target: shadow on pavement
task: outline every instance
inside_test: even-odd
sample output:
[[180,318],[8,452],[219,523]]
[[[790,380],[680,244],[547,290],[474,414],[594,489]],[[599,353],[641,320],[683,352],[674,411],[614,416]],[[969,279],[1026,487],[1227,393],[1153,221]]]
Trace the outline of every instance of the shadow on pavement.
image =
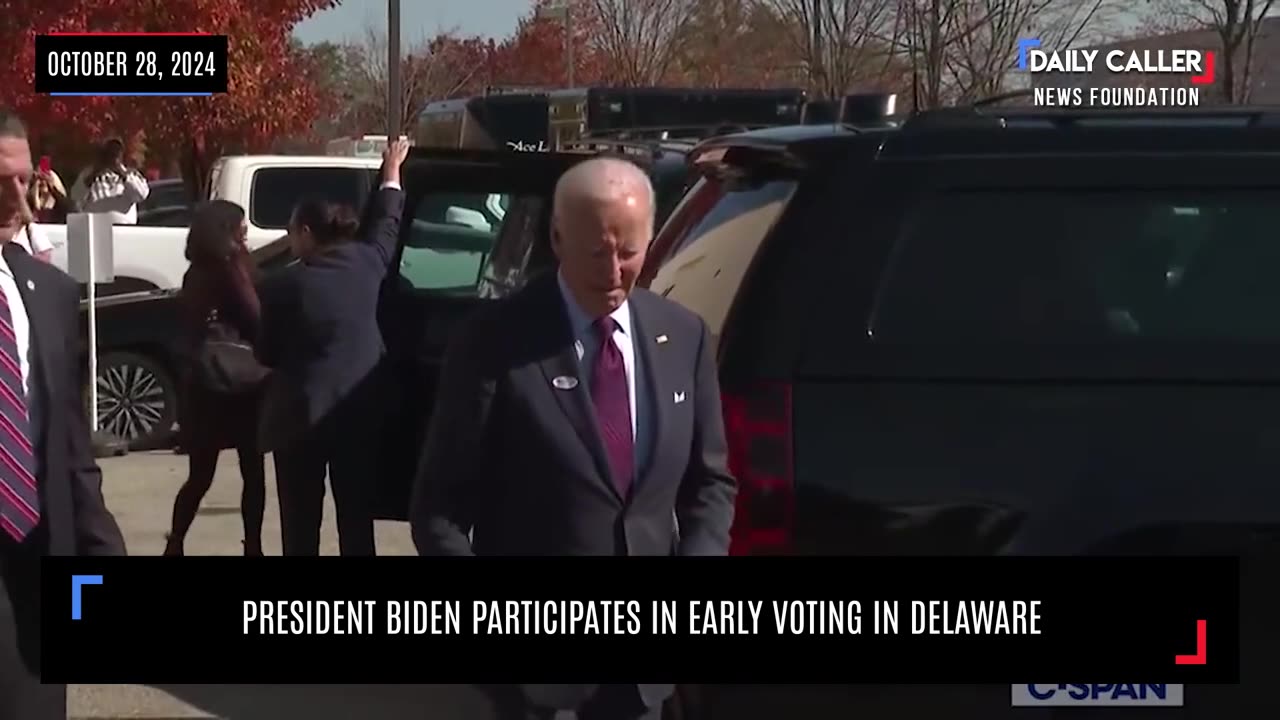
[[347,720],[358,717],[362,720],[403,719],[428,720],[477,720],[490,717],[488,701],[480,691],[467,685],[151,685],[215,717],[227,720],[279,720],[283,718],[306,718],[310,720]]

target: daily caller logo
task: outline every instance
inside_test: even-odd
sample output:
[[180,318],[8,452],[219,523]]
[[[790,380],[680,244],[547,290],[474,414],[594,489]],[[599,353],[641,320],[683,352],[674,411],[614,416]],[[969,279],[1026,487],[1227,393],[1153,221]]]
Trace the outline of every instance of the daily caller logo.
[[[1032,75],[1034,103],[1038,107],[1112,108],[1141,107],[1180,108],[1200,106],[1200,90],[1215,81],[1215,52],[1197,49],[1113,50],[1084,49],[1052,51],[1042,49],[1040,39],[1019,40],[1017,68]],[[1190,86],[1175,87],[1189,80]],[[1169,85],[1165,87],[1149,87],[1149,85]]]

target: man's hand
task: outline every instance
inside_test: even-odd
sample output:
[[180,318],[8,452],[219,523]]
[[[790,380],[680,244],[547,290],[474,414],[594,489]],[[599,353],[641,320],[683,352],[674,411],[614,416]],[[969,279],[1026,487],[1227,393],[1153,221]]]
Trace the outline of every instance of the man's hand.
[[402,137],[388,143],[387,147],[383,154],[382,177],[382,182],[400,182],[400,172],[401,166],[406,158],[410,148],[407,138]]

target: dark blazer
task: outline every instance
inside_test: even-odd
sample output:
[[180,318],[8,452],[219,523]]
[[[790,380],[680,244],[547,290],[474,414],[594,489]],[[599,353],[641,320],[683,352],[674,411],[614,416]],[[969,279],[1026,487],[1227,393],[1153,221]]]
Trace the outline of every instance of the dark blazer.
[[73,279],[55,267],[35,259],[15,243],[5,243],[2,254],[14,274],[26,308],[37,362],[33,376],[40,404],[38,432],[43,444],[43,465],[38,480],[42,506],[42,524],[48,539],[44,554],[58,556],[87,555],[126,555],[124,539],[113,515],[106,508],[102,491],[102,475],[93,451],[83,394],[85,378],[81,362],[84,346],[80,336],[80,288]]
[[306,407],[298,407],[302,423],[314,427],[374,371],[386,349],[376,318],[380,287],[394,258],[405,194],[399,189],[383,188],[371,199],[356,240],[330,248],[280,271],[262,283],[259,291],[262,304],[262,335],[256,349],[260,360],[293,385]]
[[[628,497],[622,497],[612,482],[586,379],[582,377],[565,303],[553,273],[537,279],[518,294],[483,309],[459,330],[446,357],[437,402],[411,500],[410,517],[415,544],[422,555],[580,555],[611,556],[670,555],[674,545],[678,555],[727,555],[736,487],[727,469],[727,451],[713,345],[707,326],[696,314],[640,288],[630,295],[634,346],[649,402],[637,406],[652,408],[652,447]],[[574,708],[595,690],[591,685],[525,685],[525,695],[541,706]],[[672,692],[670,685],[639,686],[641,696],[653,707]],[[574,388],[560,389],[552,380],[566,376],[579,378]]]
[[[725,555],[737,486],[727,470],[727,452],[712,341],[703,320],[682,307],[639,288],[630,296],[635,346],[654,418],[649,459],[628,498],[622,498],[609,478],[608,465],[585,378],[581,377],[566,309],[553,273],[533,281],[523,292],[482,310],[460,329],[446,357],[436,406],[415,485],[410,518],[416,546],[425,555],[668,555],[679,519],[678,555]],[[574,388],[558,389],[551,381],[564,375],[580,379]]]

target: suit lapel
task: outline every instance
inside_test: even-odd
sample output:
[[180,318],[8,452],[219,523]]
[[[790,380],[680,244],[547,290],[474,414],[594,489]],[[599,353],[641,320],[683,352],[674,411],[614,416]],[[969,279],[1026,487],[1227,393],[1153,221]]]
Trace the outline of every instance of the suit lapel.
[[536,290],[541,294],[539,311],[557,319],[553,341],[548,347],[551,351],[538,362],[546,383],[547,391],[551,393],[567,420],[576,432],[593,459],[597,477],[618,497],[618,490],[613,482],[605,448],[592,402],[588,385],[576,353],[575,339],[553,275],[550,282]]
[[22,248],[11,242],[3,246],[4,258],[11,270],[23,301],[28,319],[30,344],[38,361],[39,381],[33,385],[45,387],[46,402],[52,403],[51,395],[55,386],[53,372],[54,338],[48,337],[58,325],[57,318],[53,316],[54,307],[48,298],[42,297],[42,290],[32,276],[32,263],[38,262]]
[[668,420],[675,391],[671,379],[676,376],[671,353],[665,352],[669,340],[656,309],[649,296],[642,292],[635,292],[630,299],[635,330],[633,340],[633,345],[645,379],[644,386],[648,389],[649,401],[647,405],[651,417],[638,419],[648,424],[649,430],[644,467],[639,468],[637,489],[641,490],[648,485],[648,477],[660,466],[661,450],[672,440],[668,436],[672,424]]

